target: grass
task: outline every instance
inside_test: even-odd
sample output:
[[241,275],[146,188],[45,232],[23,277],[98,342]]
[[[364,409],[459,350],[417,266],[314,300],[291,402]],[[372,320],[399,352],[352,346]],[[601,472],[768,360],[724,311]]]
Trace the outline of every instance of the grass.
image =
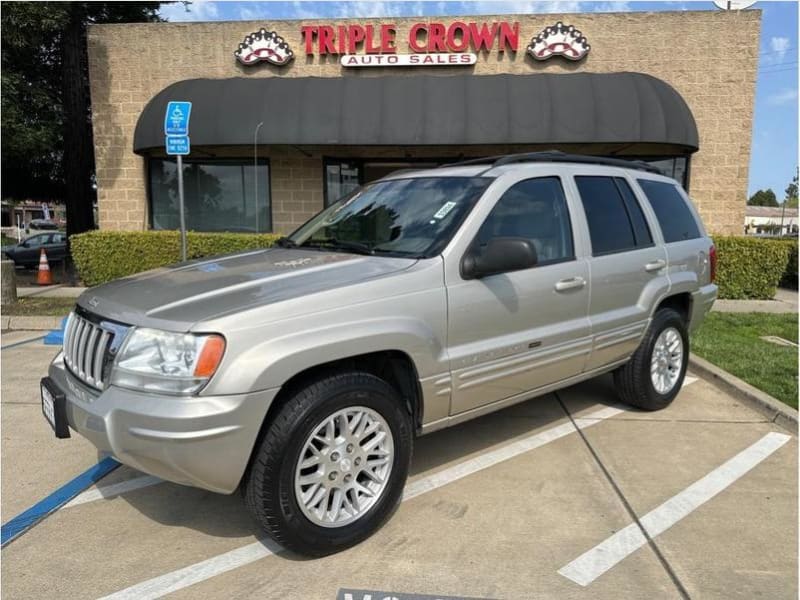
[[781,346],[762,340],[761,336],[776,336],[798,343],[798,314],[734,313],[712,312],[708,314],[702,325],[692,336],[692,351],[703,358],[790,406],[798,408],[798,349],[790,346]]
[[5,235],[0,235],[0,245],[4,246],[9,245],[14,245],[18,243],[17,239],[14,237],[9,237]]
[[16,304],[10,305],[2,305],[1,311],[3,316],[67,316],[75,304],[76,298],[47,298],[29,297],[27,298],[20,298]]

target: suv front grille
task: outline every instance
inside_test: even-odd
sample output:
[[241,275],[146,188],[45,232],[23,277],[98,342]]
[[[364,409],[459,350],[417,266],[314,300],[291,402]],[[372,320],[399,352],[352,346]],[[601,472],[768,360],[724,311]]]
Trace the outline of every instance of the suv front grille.
[[105,386],[104,375],[105,367],[110,356],[112,344],[118,345],[121,341],[120,336],[120,327],[105,322],[97,323],[73,311],[65,328],[63,349],[65,362],[71,373],[88,385],[102,390]]

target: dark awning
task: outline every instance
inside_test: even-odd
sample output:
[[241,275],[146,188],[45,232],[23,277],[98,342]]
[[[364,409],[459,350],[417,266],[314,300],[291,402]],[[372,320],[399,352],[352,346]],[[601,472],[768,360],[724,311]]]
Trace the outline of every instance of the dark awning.
[[193,102],[190,129],[192,146],[254,145],[256,127],[263,122],[258,134],[258,144],[323,145],[395,145],[562,144],[662,144],[671,146],[677,154],[697,151],[698,135],[694,119],[685,101],[669,84],[649,75],[638,73],[575,73],[561,74],[436,76],[432,75],[317,78],[273,77],[185,80],[170,85],[152,98],[141,114],[135,130],[134,152],[141,153],[164,146],[164,113],[168,100],[188,100]]

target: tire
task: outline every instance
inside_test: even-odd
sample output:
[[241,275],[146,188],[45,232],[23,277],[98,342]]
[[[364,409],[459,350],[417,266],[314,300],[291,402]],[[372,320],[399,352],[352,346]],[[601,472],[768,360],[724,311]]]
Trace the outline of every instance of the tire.
[[[665,408],[674,400],[681,388],[685,376],[689,354],[689,341],[686,324],[681,314],[671,308],[662,308],[657,311],[643,340],[628,363],[614,371],[614,383],[620,397],[626,403],[643,410],[652,411]],[[658,352],[656,345],[660,338],[673,341],[669,348],[675,348],[675,341],[680,340],[681,355],[679,361],[673,352],[662,353],[659,368],[666,364],[673,364],[665,369],[668,374],[658,382],[659,390],[651,372],[652,362],[654,358],[654,352]]]
[[[243,494],[246,505],[257,521],[280,545],[302,555],[321,556],[342,550],[362,541],[379,528],[399,503],[409,468],[413,443],[412,420],[396,390],[380,378],[359,371],[324,375],[293,392],[268,425],[243,481]],[[347,423],[357,432],[363,426],[361,437],[327,443],[319,436],[312,440],[314,434],[324,431],[327,439],[329,430],[322,427],[337,414],[329,439],[345,439],[340,418],[353,419]],[[343,499],[335,490],[347,489],[343,502],[349,502],[352,515],[341,502],[336,521],[332,521],[334,499]],[[305,493],[311,501],[319,494],[326,494],[315,508],[300,507]],[[382,486],[365,473],[371,469],[384,476]],[[301,469],[301,458],[308,461],[319,460],[318,464]],[[363,487],[373,492],[373,497],[357,496]],[[303,488],[300,477],[312,478],[315,482]],[[386,433],[375,448],[369,449],[382,432]],[[382,465],[364,469],[367,463]],[[363,509],[356,514],[356,503]],[[365,432],[375,427],[377,432]]]

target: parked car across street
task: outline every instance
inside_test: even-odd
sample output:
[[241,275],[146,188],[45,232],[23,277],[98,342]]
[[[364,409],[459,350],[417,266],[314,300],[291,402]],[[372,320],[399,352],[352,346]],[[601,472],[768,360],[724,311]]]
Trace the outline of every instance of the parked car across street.
[[29,237],[17,244],[2,247],[2,254],[12,260],[16,266],[34,267],[39,264],[41,248],[44,248],[49,262],[53,263],[63,261],[66,254],[66,234],[62,232],[49,232],[34,235]]

